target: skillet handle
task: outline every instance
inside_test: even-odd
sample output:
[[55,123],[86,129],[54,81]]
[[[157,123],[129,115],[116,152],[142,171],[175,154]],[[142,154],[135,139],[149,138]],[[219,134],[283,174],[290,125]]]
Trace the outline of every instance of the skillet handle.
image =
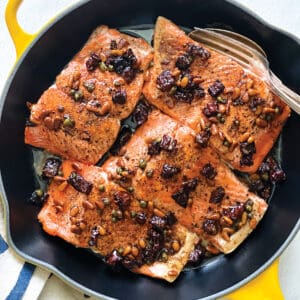
[[18,59],[22,54],[26,48],[30,43],[36,36],[38,34],[30,34],[24,31],[19,24],[17,18],[17,12],[22,0],[8,0],[8,1],[5,12],[5,17],[6,23],[16,49],[16,59]]
[[276,259],[265,271],[248,283],[234,292],[227,295],[218,300],[251,300],[255,299],[264,300],[284,300],[283,294],[282,294],[278,277],[278,273],[279,259]]

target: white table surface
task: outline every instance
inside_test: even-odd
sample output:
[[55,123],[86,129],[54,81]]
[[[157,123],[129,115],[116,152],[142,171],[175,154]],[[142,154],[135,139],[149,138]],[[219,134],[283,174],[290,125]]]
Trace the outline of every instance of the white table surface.
[[[300,37],[300,0],[239,0],[239,2],[253,11],[271,24],[290,32]],[[67,6],[75,2],[71,0],[53,0],[49,1],[43,0],[24,0],[19,10],[18,17],[20,23],[27,32],[34,33],[46,22]],[[280,259],[279,274],[281,286],[283,292],[286,300],[300,300],[300,294],[299,274],[300,266],[300,231],[296,237],[282,255]],[[0,0],[0,93],[2,92],[7,76],[15,60],[15,51],[5,24],[4,17],[4,12],[7,0]],[[66,300],[77,299],[84,299],[82,294],[68,286],[55,276],[52,276],[47,282],[39,298],[42,300],[52,300],[62,299]],[[0,265],[0,273],[3,271]],[[258,300],[264,299],[254,299]]]

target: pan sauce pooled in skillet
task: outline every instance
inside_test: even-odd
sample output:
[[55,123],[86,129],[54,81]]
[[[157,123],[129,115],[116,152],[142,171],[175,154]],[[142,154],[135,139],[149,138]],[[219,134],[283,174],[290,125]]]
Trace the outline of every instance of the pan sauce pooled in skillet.
[[[289,108],[270,92],[264,83],[252,75],[248,74],[235,62],[202,46],[188,38],[181,30],[169,21],[160,17],[156,24],[154,40],[154,66],[147,71],[144,95],[158,110],[145,103],[137,105],[132,117],[139,128],[122,139],[119,151],[112,149],[113,156],[107,159],[101,167],[93,166],[115,141],[120,127],[120,121],[131,114],[140,95],[146,70],[152,57],[151,48],[145,41],[127,36],[104,26],[97,28],[87,43],[56,79],[56,84],[47,90],[36,104],[32,106],[30,120],[34,126],[27,126],[25,132],[25,142],[43,148],[70,160],[47,159],[42,175],[50,180],[47,193],[42,194],[44,205],[38,217],[45,231],[51,235],[57,236],[78,247],[89,248],[101,255],[106,263],[114,267],[123,266],[134,272],[171,281],[177,278],[185,265],[196,266],[203,258],[220,253],[230,253],[251,233],[263,216],[268,206],[265,201],[250,191],[254,191],[263,197],[271,191],[258,183],[261,179],[269,184],[285,176],[275,162],[268,159],[258,168],[272,146],[289,114]],[[225,163],[238,170],[257,173],[250,176],[256,183],[250,189],[235,176]]]

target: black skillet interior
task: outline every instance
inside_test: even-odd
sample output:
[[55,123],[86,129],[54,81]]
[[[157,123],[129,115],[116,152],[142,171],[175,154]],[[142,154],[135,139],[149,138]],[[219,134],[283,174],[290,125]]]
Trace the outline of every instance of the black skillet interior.
[[0,158],[2,179],[9,208],[9,227],[12,242],[19,252],[37,264],[41,263],[66,276],[78,284],[87,288],[86,292],[124,299],[192,299],[206,297],[222,291],[245,279],[269,261],[287,239],[297,222],[300,214],[300,202],[297,198],[300,193],[300,187],[297,176],[300,171],[300,143],[296,142],[299,136],[300,118],[293,114],[283,132],[282,165],[288,176],[288,180],[277,189],[266,216],[256,230],[233,254],[221,257],[214,262],[193,271],[185,272],[175,283],[171,284],[126,272],[114,273],[92,255],[83,250],[77,249],[61,240],[51,237],[44,233],[36,220],[38,209],[25,203],[35,185],[33,176],[31,151],[23,142],[23,132],[27,111],[24,101],[36,101],[40,95],[53,81],[55,76],[80,48],[97,25],[104,24],[114,27],[130,26],[140,24],[153,24],[158,15],[162,15],[183,26],[218,27],[232,30],[248,36],[260,44],[267,53],[273,70],[289,86],[300,92],[300,44],[285,34],[271,28],[231,3],[219,0],[164,0],[141,1],[135,0],[95,0],[83,4],[59,20],[42,35],[24,57],[13,75],[3,99],[4,103],[0,130],[1,138]]

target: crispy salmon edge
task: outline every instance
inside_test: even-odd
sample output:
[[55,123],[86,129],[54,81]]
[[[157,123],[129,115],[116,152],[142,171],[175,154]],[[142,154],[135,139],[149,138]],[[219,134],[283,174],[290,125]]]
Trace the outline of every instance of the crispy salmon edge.
[[175,254],[169,257],[167,262],[156,262],[151,265],[144,265],[139,268],[134,270],[135,273],[141,274],[152,277],[165,280],[169,282],[173,282],[177,279],[188,260],[190,254],[194,249],[195,246],[199,240],[199,238],[196,234],[189,231],[183,226],[177,224],[177,230],[181,231],[185,236],[184,244],[179,251]]
[[268,204],[262,199],[256,196],[251,198],[252,201],[254,201],[253,208],[253,218],[250,220],[255,220],[255,226],[251,227],[249,221],[231,236],[229,241],[227,241],[219,234],[216,236],[214,240],[211,240],[215,247],[225,254],[228,254],[234,251],[252,232],[263,217],[268,207]]

